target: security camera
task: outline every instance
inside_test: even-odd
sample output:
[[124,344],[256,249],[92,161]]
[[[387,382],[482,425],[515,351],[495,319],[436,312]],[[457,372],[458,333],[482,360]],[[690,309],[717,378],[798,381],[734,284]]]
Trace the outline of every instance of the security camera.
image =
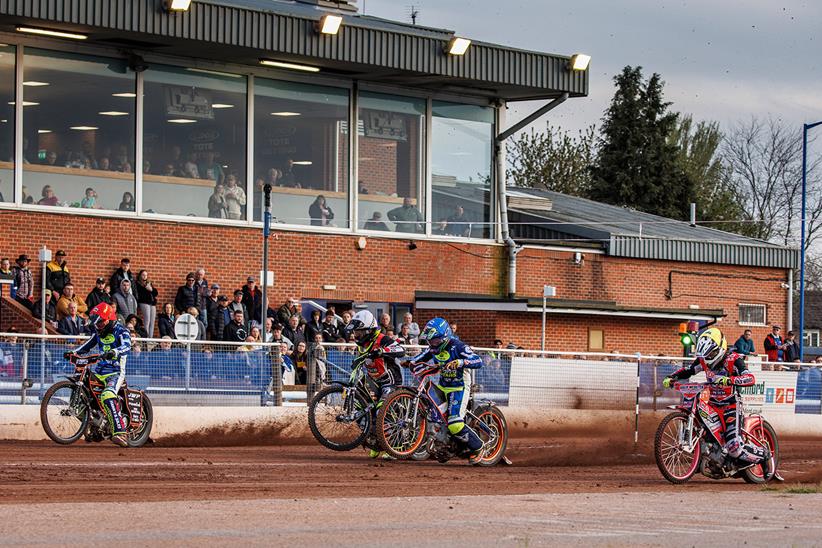
[[149,66],[140,55],[133,54],[129,56],[128,63],[128,67],[133,71],[138,73],[147,70]]
[[790,285],[784,282],[783,282],[780,284],[783,289],[790,289]]

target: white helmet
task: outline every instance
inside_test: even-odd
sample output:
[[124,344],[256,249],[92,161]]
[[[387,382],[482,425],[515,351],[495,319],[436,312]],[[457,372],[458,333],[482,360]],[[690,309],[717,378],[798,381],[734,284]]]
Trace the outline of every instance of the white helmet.
[[362,346],[367,345],[371,340],[377,329],[377,321],[371,312],[367,310],[361,310],[355,314],[349,323],[345,328],[346,340],[352,332],[358,344]]

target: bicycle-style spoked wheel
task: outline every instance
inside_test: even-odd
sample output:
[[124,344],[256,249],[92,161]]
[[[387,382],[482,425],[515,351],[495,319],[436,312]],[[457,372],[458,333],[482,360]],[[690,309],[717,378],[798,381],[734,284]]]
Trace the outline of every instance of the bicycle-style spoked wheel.
[[331,385],[317,392],[309,404],[308,415],[309,426],[314,437],[324,446],[337,451],[349,451],[362,444],[371,428],[371,411],[365,411],[365,405],[360,398],[356,397],[356,393],[350,393],[353,389],[347,388],[340,385]]
[[407,459],[420,449],[426,437],[427,421],[427,414],[425,408],[417,402],[415,393],[406,389],[400,389],[393,392],[384,400],[381,408],[378,412],[375,431],[381,447],[390,455],[398,459]]
[[58,444],[71,444],[78,440],[86,430],[89,419],[89,410],[87,401],[80,392],[80,388],[74,383],[66,380],[54,384],[45,393],[41,404],[40,413],[41,423],[47,436]]
[[504,416],[500,410],[492,405],[483,405],[474,412],[479,422],[483,423],[484,429],[482,425],[476,424],[471,425],[474,430],[484,443],[483,456],[476,464],[482,466],[492,466],[498,464],[503,457],[507,446],[508,436],[508,432],[507,423]]
[[697,470],[700,458],[700,440],[696,440],[691,449],[683,443],[687,440],[688,416],[685,412],[677,412],[668,415],[661,421],[655,436],[655,456],[658,467],[665,478],[672,483],[679,484],[687,482]]

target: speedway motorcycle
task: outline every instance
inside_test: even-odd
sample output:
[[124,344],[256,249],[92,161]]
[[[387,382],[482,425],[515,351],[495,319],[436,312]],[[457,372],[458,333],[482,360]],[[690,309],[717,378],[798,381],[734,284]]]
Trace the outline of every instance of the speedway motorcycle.
[[[308,410],[308,421],[310,430],[319,443],[334,451],[350,451],[361,445],[367,448],[379,450],[380,446],[377,439],[374,427],[380,402],[378,396],[379,388],[367,374],[365,364],[368,356],[364,354],[354,359],[351,373],[347,381],[336,381],[317,392],[309,403]],[[426,460],[430,455],[422,448],[410,454],[414,460]]]
[[[84,435],[87,442],[97,442],[111,438],[111,431],[101,398],[105,385],[91,372],[90,367],[102,359],[101,355],[91,355],[83,356],[71,355],[68,360],[75,368],[74,374],[54,384],[46,391],[41,402],[40,417],[45,433],[56,443],[66,445],[74,443]],[[127,442],[129,447],[140,447],[148,441],[153,422],[153,409],[150,399],[143,391],[130,389],[124,381],[118,393],[121,412],[126,423]]]
[[[397,459],[406,459],[422,448],[442,464],[455,457],[467,458],[470,452],[462,443],[449,434],[447,423],[447,398],[433,380],[439,372],[439,366],[430,365],[414,373],[420,383],[416,389],[401,388],[388,395],[378,413],[376,430],[382,449]],[[468,402],[465,423],[475,431],[483,442],[481,459],[474,464],[482,466],[493,466],[504,460],[508,437],[507,422],[502,412],[491,401],[476,401],[472,395]]]
[[742,477],[747,483],[762,484],[777,476],[777,467],[779,460],[779,448],[777,436],[771,425],[758,414],[746,414],[741,394],[737,396],[743,422],[740,430],[741,442],[768,448],[771,452],[770,471],[768,477],[764,477],[761,465],[742,462],[726,454],[722,445],[724,427],[720,412],[710,404],[710,383],[674,383],[673,388],[683,394],[683,404],[668,407],[677,411],[662,419],[655,436],[654,451],[657,465],[664,477],[671,483],[682,484],[690,480],[697,471],[712,479],[721,479],[729,477]]

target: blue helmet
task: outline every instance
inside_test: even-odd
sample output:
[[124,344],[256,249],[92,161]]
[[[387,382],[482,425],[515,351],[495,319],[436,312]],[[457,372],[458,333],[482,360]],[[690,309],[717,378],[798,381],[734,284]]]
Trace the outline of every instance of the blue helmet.
[[438,352],[444,350],[453,337],[453,333],[448,322],[444,318],[438,317],[428,321],[423,330],[420,338],[426,340],[430,348]]

